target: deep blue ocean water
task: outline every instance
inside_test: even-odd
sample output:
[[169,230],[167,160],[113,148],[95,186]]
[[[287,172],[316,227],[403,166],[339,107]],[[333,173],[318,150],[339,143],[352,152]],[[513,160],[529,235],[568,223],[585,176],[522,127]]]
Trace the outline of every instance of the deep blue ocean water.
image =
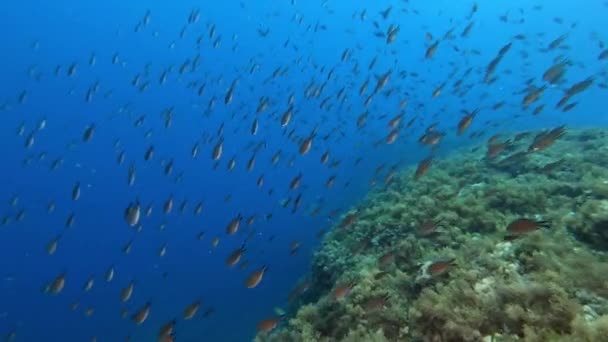
[[[607,42],[608,30],[604,22],[608,9],[605,1],[479,1],[470,37],[460,37],[473,1],[280,1],[276,0],[207,2],[195,1],[4,1],[0,5],[0,107],[0,146],[2,150],[0,213],[8,222],[0,228],[0,337],[15,332],[15,341],[88,341],[95,335],[98,341],[120,341],[131,335],[133,341],[154,341],[161,325],[175,317],[177,341],[248,341],[255,335],[257,322],[274,314],[274,307],[286,307],[289,291],[308,274],[319,231],[337,222],[331,211],[343,214],[365,196],[377,166],[385,164],[383,176],[393,164],[402,169],[429,155],[429,148],[419,146],[417,139],[433,121],[448,133],[436,154],[486,140],[491,134],[559,126],[607,126],[605,82],[607,62],[598,60],[600,42]],[[542,85],[541,75],[561,54],[571,61],[564,84],[545,91],[542,101],[548,107],[538,117],[520,107],[525,80],[534,76],[536,85]],[[396,88],[394,97],[377,96],[366,110],[358,90],[369,76],[368,95],[377,75],[393,69],[388,87]],[[485,132],[480,139],[459,138],[453,133],[464,109],[485,108],[502,100],[508,104],[500,110],[483,109],[469,130]],[[566,114],[553,108],[565,87],[594,75],[595,85],[576,97],[577,106]],[[404,121],[416,118],[412,127],[403,129],[395,144],[384,144],[387,120],[399,113],[399,100],[408,99]],[[141,233],[128,226],[123,217],[126,206],[138,198],[144,207],[153,204],[152,216],[141,218]],[[480,81],[484,68],[508,41],[514,44],[498,68],[499,79],[489,87]],[[438,39],[452,27],[456,38],[442,43],[431,61],[424,58],[427,31]],[[471,89],[463,98],[450,94],[453,81],[472,66]],[[225,267],[225,258],[246,241],[246,270]],[[391,45],[373,35],[375,20],[384,32],[389,23],[401,27],[397,41]],[[225,235],[226,225],[239,213],[256,221],[233,236]],[[65,289],[58,295],[44,294],[43,287],[63,271],[66,275]],[[255,289],[244,288],[246,276],[264,265],[269,267],[261,284]],[[145,323],[137,327],[130,316],[149,300],[152,310]],[[183,310],[198,297],[203,301],[199,314],[189,322],[181,319]],[[286,129],[280,127],[279,118],[288,107],[289,94],[295,97],[293,119]],[[223,125],[224,151],[216,170],[211,155]],[[319,98],[305,98],[305,88],[324,84],[330,69],[334,72]],[[549,52],[538,50],[565,33],[567,48]],[[309,154],[299,154],[300,143],[317,127],[318,131]],[[120,291],[133,279],[136,285],[132,300],[120,303]],[[180,65],[200,55],[199,67],[179,74]],[[368,109],[371,113],[364,130],[356,128],[357,117]],[[46,244],[61,233],[56,254],[47,255]],[[341,161],[334,169],[320,163],[321,154],[330,150],[330,162]],[[256,115],[256,109],[262,96],[270,98],[269,109]],[[232,102],[226,106],[224,97],[234,80],[238,79]],[[171,214],[162,213],[162,204],[172,195],[175,201]],[[301,172],[303,181],[298,189],[289,190],[290,181]],[[150,85],[142,93],[132,82],[138,76]],[[81,196],[76,202],[70,198],[74,184],[81,183]],[[133,187],[126,182],[130,164],[137,170]],[[84,130],[94,124],[94,138],[83,143]],[[85,293],[82,287],[91,275],[96,281],[91,291]],[[430,94],[444,81],[448,84],[436,100]],[[116,274],[110,283],[104,280],[106,270],[113,265]],[[386,21],[377,13],[392,5],[394,9]],[[153,144],[155,157],[145,162],[143,153]],[[189,14],[198,8],[201,18],[188,25]],[[257,135],[249,133],[254,117],[260,119]],[[257,163],[250,173],[244,167],[254,154]],[[205,203],[201,216],[192,214],[198,201]],[[292,240],[301,243],[296,255],[289,255]],[[168,177],[162,170],[171,159],[175,167]],[[397,76],[401,70],[418,73],[419,78]],[[276,167],[269,161],[279,149],[282,156]],[[172,111],[171,127],[165,128],[165,112]],[[237,168],[228,173],[227,162],[234,156]],[[190,157],[195,142],[201,145],[197,158]],[[324,183],[336,174],[335,186],[328,190]],[[301,193],[301,206],[293,213],[293,201]],[[149,10],[149,23],[134,31]],[[65,228],[66,218],[73,213],[74,227]],[[90,102],[84,101],[88,90],[97,87]],[[57,170],[49,171],[53,160],[63,160]],[[132,252],[127,255],[121,249],[133,240]],[[335,96],[343,87],[347,98],[342,102]],[[372,72],[367,68],[374,55],[378,61]],[[350,49],[351,57],[342,63],[343,50]],[[76,62],[75,75],[67,76],[67,69]],[[278,204],[289,197],[292,203],[285,209]],[[287,74],[271,79],[277,67]],[[24,147],[29,135],[35,137],[32,147]],[[517,33],[526,35],[526,41],[512,40]],[[318,106],[326,96],[332,108]],[[255,185],[260,174],[265,177],[262,188]],[[159,77],[167,70],[166,83],[159,85]],[[200,97],[196,91],[204,82],[206,91]],[[210,246],[215,236],[221,239],[216,249]],[[116,161],[123,151],[126,159],[120,166]],[[463,57],[463,49],[480,51]],[[183,215],[178,208],[185,199],[187,204]],[[207,318],[201,314],[212,307],[214,312]],[[46,212],[50,202],[56,205],[53,213]],[[129,317],[121,318],[122,308],[128,309]],[[89,318],[84,313],[88,307],[95,309]],[[212,48],[217,37],[222,37],[218,48]],[[208,37],[212,24],[216,32],[213,38]],[[166,256],[157,255],[165,243]],[[270,29],[264,38],[257,31]],[[358,19],[365,8],[366,21]],[[507,13],[508,23],[498,19]],[[320,214],[310,215],[320,205]],[[143,125],[134,125],[143,116]]]

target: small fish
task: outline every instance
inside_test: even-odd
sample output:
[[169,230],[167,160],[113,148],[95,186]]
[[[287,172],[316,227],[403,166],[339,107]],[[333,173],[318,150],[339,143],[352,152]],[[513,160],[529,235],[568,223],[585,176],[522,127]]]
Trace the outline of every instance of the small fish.
[[149,146],[147,150],[145,151],[144,156],[144,160],[147,161],[151,160],[153,158],[154,152],[154,146]]
[[113,265],[111,265],[106,272],[105,278],[106,282],[111,282],[113,280],[114,276],[115,270]]
[[396,26],[390,25],[387,31],[386,37],[387,35],[386,42],[387,44],[391,44],[396,40],[397,36],[398,33],[400,29],[399,26]]
[[126,287],[121,290],[120,298],[122,302],[128,302],[131,297],[133,293],[134,289],[134,285],[135,285],[133,281],[131,281]]
[[[167,342],[171,341],[174,342],[174,334],[175,330],[176,321],[177,320],[173,319],[161,326],[161,327],[158,334],[159,342]],[[168,337],[171,338],[173,338],[173,339],[164,339]]]
[[543,132],[538,134],[534,139],[534,140],[528,149],[528,152],[536,152],[541,151],[547,148],[553,144],[557,140],[565,135],[566,131],[565,126],[560,126],[553,129],[548,132]]
[[199,310],[200,308],[201,302],[200,300],[196,300],[185,308],[183,315],[185,320],[189,320],[193,318]]
[[265,319],[257,323],[257,329],[258,333],[269,333],[277,327],[282,319],[282,317],[278,317],[274,318],[271,318]]
[[437,40],[437,41],[429,46],[426,51],[425,55],[425,59],[429,59],[433,57],[435,54],[437,50],[439,44],[439,40]]
[[378,258],[378,262],[377,262],[379,267],[382,268],[387,266],[395,261],[395,252],[393,251],[389,251]]
[[338,301],[344,298],[349,295],[356,284],[355,282],[352,282],[336,287],[332,293],[332,299],[336,301]]
[[223,149],[223,139],[220,139],[218,143],[214,146],[212,153],[212,159],[216,161],[220,159],[222,155]]
[[467,129],[470,125],[478,112],[478,110],[477,109],[470,113],[469,113],[460,120],[457,126],[457,133],[458,135],[462,135]]
[[251,128],[251,133],[252,135],[256,135],[258,131],[259,127],[259,124],[257,118],[253,121]]
[[133,241],[131,239],[123,248],[123,253],[128,254],[131,252],[132,246]]
[[540,172],[545,173],[549,173],[561,166],[566,162],[564,159],[561,159],[554,162],[548,163],[543,166],[540,170]]
[[389,304],[390,299],[390,295],[387,293],[388,294],[378,295],[370,298],[365,301],[363,305],[366,311],[380,310],[386,308]]
[[428,237],[434,235],[438,233],[438,226],[441,221],[442,220],[433,221],[435,220],[426,220],[419,226],[417,231],[418,235],[424,237]]
[[130,203],[125,210],[124,214],[124,218],[127,223],[132,227],[136,226],[139,222],[141,214],[141,209],[140,205],[138,201],[137,201]]
[[486,158],[491,159],[495,158],[497,156],[508,149],[508,148],[512,146],[512,142],[508,139],[507,141],[499,143],[494,143],[488,144],[488,148],[486,154]]
[[268,267],[263,265],[260,269],[254,272],[247,278],[245,282],[245,286],[248,288],[254,288],[258,286],[261,282]]
[[53,255],[56,251],[58,247],[58,243],[62,236],[60,233],[59,235],[52,239],[47,245],[47,246],[46,250],[48,255]]
[[549,228],[550,226],[549,222],[545,221],[541,221],[533,220],[525,218],[520,218],[513,221],[507,226],[506,230],[508,234],[506,238],[507,239],[518,237],[525,234],[535,231],[541,228]]
[[291,180],[289,188],[291,190],[296,190],[300,185],[302,177],[302,173],[300,173],[297,175]]
[[564,69],[568,66],[569,62],[568,60],[561,60],[546,70],[542,76],[543,80],[551,84],[558,84],[563,78],[567,69]]
[[165,214],[169,214],[172,212],[174,201],[172,194],[164,203],[163,206],[163,211]]
[[566,91],[565,97],[571,97],[584,91],[590,87],[594,82],[594,78],[593,77],[589,77],[584,80],[576,83],[569,87]]
[[242,245],[242,246],[232,252],[227,258],[225,263],[227,267],[231,267],[237,264],[241,259],[245,251],[246,251],[245,244]]
[[299,284],[292,290],[288,296],[288,301],[291,302],[302,294],[310,289],[310,285],[311,285],[309,281],[305,280]]
[[539,100],[543,93],[546,88],[546,86],[542,86],[544,87],[531,87],[531,89],[527,92],[522,101],[522,106],[526,107],[531,104]]
[[300,246],[300,243],[297,241],[292,241],[290,244],[290,253],[291,255],[295,255],[297,252]]
[[315,134],[315,132],[313,132],[313,133],[302,141],[300,145],[299,152],[301,155],[305,155],[310,151]]
[[167,250],[167,246],[165,243],[164,246],[163,244],[159,250],[159,257],[164,257],[166,254]]
[[150,302],[146,302],[132,317],[132,319],[137,325],[141,325],[142,324],[146,321],[149,316],[151,309],[151,304]]
[[544,110],[544,106],[546,105],[542,104],[540,105],[535,108],[534,109],[532,114],[536,116],[537,115],[538,115]]
[[420,162],[418,165],[414,175],[414,179],[417,180],[425,174],[427,173],[431,165],[433,160],[432,157],[428,157]]
[[54,295],[60,294],[64,288],[66,283],[66,274],[67,273],[63,272],[57,276],[48,286],[46,292],[50,293]]
[[436,277],[440,276],[444,274],[455,264],[455,260],[453,259],[450,259],[446,260],[442,260],[436,261],[428,265],[427,272],[431,277]]
[[239,212],[239,214],[231,220],[227,226],[226,231],[227,234],[230,235],[234,235],[238,230],[239,229],[242,218],[242,216]]
[[94,284],[94,278],[91,276],[85,283],[83,287],[83,291],[86,292],[90,291],[93,288]]
[[71,197],[73,201],[77,201],[80,197],[81,193],[81,187],[79,182],[77,182],[74,186],[72,190],[72,194]]
[[293,109],[294,108],[290,107],[284,113],[281,118],[280,125],[281,123],[281,127],[286,127],[289,123],[293,114]]
[[84,314],[87,317],[89,317],[93,315],[95,311],[96,310],[92,307],[89,307],[85,309]]
[[321,156],[320,160],[321,164],[326,164],[328,162],[329,158],[329,151],[327,151]]
[[93,138],[95,131],[95,125],[93,124],[89,125],[89,127],[88,125],[83,134],[83,142],[88,142]]
[[395,142],[399,135],[399,130],[395,129],[390,132],[389,133],[386,138],[386,144],[392,144]]
[[219,246],[220,239],[219,237],[215,237],[211,240],[211,244],[212,248],[217,248],[218,244]]

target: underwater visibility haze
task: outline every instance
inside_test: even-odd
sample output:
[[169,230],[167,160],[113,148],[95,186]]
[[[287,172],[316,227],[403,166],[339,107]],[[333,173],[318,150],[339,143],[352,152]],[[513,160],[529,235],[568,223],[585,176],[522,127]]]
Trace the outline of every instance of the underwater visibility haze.
[[4,1],[0,5],[0,123],[0,145],[4,154],[0,174],[0,338],[4,341],[235,341],[608,341],[608,46],[608,1],[323,0],[129,1]]

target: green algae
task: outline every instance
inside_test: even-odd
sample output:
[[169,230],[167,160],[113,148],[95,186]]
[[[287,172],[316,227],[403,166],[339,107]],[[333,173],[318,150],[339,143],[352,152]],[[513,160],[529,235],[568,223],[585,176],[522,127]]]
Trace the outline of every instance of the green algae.
[[[347,226],[340,224],[327,234],[313,261],[310,290],[302,295],[287,322],[271,333],[258,335],[256,341],[604,341],[608,335],[608,134],[604,130],[595,129],[570,132],[548,149],[531,154],[523,154],[533,137],[517,140],[507,152],[494,159],[487,159],[483,147],[454,154],[442,160],[436,160],[429,172],[417,181],[412,180],[413,170],[405,170],[383,188],[372,191],[357,209],[357,219]],[[550,221],[552,227],[530,233],[512,241],[504,241],[508,223],[521,217]],[[431,276],[427,268],[433,261],[452,259],[456,263],[440,276]],[[336,288],[347,283],[355,284],[348,296],[337,300],[331,295]],[[432,221],[437,231],[428,235],[421,234],[420,228]]]

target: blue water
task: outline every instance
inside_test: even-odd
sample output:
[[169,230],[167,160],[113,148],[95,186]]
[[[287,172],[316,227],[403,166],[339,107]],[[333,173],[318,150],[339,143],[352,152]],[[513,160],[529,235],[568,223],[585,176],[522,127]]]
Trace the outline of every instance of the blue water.
[[[248,341],[254,337],[258,321],[274,315],[273,307],[286,307],[288,293],[309,271],[318,231],[334,224],[333,210],[341,215],[366,195],[376,167],[384,165],[378,184],[392,165],[404,168],[429,155],[430,150],[416,143],[426,126],[436,121],[448,134],[436,154],[483,141],[494,133],[551,127],[606,126],[608,121],[603,100],[606,62],[596,60],[601,50],[592,35],[606,42],[608,32],[603,22],[607,12],[605,1],[480,1],[469,38],[460,38],[472,1],[295,1],[151,1],[3,1],[0,5],[0,75],[0,145],[2,152],[0,214],[11,221],[0,228],[0,336],[15,332],[17,341],[65,340],[70,341],[120,341],[131,335],[133,341],[154,341],[161,325],[177,317],[177,341]],[[566,74],[567,86],[594,74],[596,84],[576,97],[577,106],[567,114],[553,108],[566,86],[545,90],[546,110],[537,117],[520,106],[525,79],[532,77],[542,86],[542,74],[560,54],[573,61]],[[367,95],[376,86],[374,77],[393,69],[388,88],[399,89],[394,97],[375,96],[365,129],[356,129],[356,118],[367,109],[357,91],[366,78],[371,77]],[[507,103],[500,111],[482,110],[468,131],[484,131],[484,136],[474,141],[454,134],[462,109],[486,108],[502,100]],[[497,69],[498,81],[490,86],[481,83],[485,66],[515,34],[526,34],[527,41],[517,41]],[[409,99],[404,122],[417,118],[392,145],[384,144],[389,119],[399,113],[399,100]],[[142,231],[138,233],[124,222],[123,213],[129,203],[136,200],[153,205],[153,215],[141,219]],[[425,61],[425,31],[438,38],[454,26],[456,38],[441,44],[434,58]],[[225,258],[245,241],[250,231],[255,235],[247,241],[246,270],[225,267]],[[255,217],[255,223],[233,236],[225,235],[226,224],[238,214]],[[140,326],[120,316],[122,307],[132,314],[149,300],[152,304],[151,316]],[[373,37],[375,19],[384,32],[389,23],[401,26],[397,42],[387,46],[384,39]],[[470,90],[463,98],[451,95],[451,83],[471,66]],[[65,289],[58,295],[43,294],[43,287],[62,272],[67,274]],[[246,276],[265,264],[269,270],[256,289],[244,288]],[[305,99],[304,90],[312,82],[320,86],[333,68],[334,74],[319,98]],[[569,49],[543,53],[538,49],[566,32]],[[278,124],[291,93],[295,95],[294,116],[286,129]],[[211,153],[223,123],[224,152],[215,171]],[[181,312],[197,298],[202,298],[201,310],[193,320],[183,321]],[[299,142],[320,127],[309,154],[299,155]],[[124,305],[119,298],[120,291],[132,280],[136,282],[133,298]],[[179,67],[199,54],[201,66],[180,76]],[[456,68],[457,72],[436,100],[430,94]],[[329,149],[331,161],[342,161],[335,169],[319,163],[321,155]],[[56,254],[47,256],[46,245],[62,232]],[[255,153],[256,165],[250,173],[245,166],[259,142],[266,146]],[[143,93],[131,84],[137,74],[150,85]],[[81,140],[87,125],[95,124],[95,134],[89,143]],[[261,96],[271,98],[265,113],[255,114]],[[161,205],[171,195],[175,201],[172,213],[165,215]],[[238,78],[232,103],[224,105],[225,93]],[[127,176],[131,163],[136,169],[136,184],[128,187]],[[70,192],[78,181],[82,186],[81,198],[73,202]],[[82,286],[91,275],[96,279],[92,290],[84,294]],[[301,187],[290,191],[289,182],[302,172]],[[165,129],[163,113],[172,107],[172,125]],[[452,48],[477,49],[481,54],[464,56]],[[193,8],[201,10],[198,22],[186,24]],[[261,122],[257,136],[249,133],[254,116]],[[151,144],[156,149],[152,161],[144,161],[144,153]],[[377,13],[391,5],[394,9],[386,22]],[[275,68],[287,69],[287,74],[268,81]],[[86,92],[98,82],[98,88],[89,103],[85,101]],[[109,284],[103,277],[112,264],[116,275]],[[200,200],[205,204],[201,216],[194,216],[193,208]],[[174,171],[166,177],[163,164],[173,159]],[[279,149],[283,157],[275,167],[269,161]],[[337,181],[332,189],[325,188],[326,180],[335,173]],[[397,76],[400,70],[419,73],[419,78]],[[343,86],[347,99],[342,105],[335,95]],[[302,245],[294,256],[288,253],[293,240]],[[502,23],[498,17],[508,11],[510,20],[524,23]],[[148,10],[150,23],[134,32]],[[319,109],[319,104],[327,95],[332,109]],[[201,150],[194,160],[189,153],[197,141]],[[345,48],[352,50],[350,60],[339,61]],[[32,148],[23,147],[29,134],[36,138]],[[53,159],[64,160],[57,170],[49,171]],[[75,225],[65,229],[66,218],[73,212]],[[301,206],[293,213],[293,200],[301,193]],[[132,239],[132,252],[126,256],[121,249]],[[379,60],[371,73],[366,68],[375,55]],[[227,162],[235,156],[236,169],[228,173]],[[72,62],[77,65],[74,76],[65,75]],[[289,208],[278,205],[284,198],[292,198]],[[261,37],[256,30],[270,28],[268,37]],[[168,70],[166,83],[159,85],[160,74]],[[209,39],[209,25],[215,25],[216,37]],[[265,175],[262,189],[255,185],[259,175]],[[182,200],[188,201],[184,215],[178,210]],[[166,243],[167,254],[160,258],[157,251]],[[57,205],[54,213],[46,213],[50,201]],[[203,82],[207,85],[202,97],[196,91]],[[358,19],[362,9],[368,10],[364,23]],[[218,248],[211,248],[211,239],[220,237]],[[125,162],[120,166],[116,159],[124,150]],[[83,315],[87,307],[95,308],[92,317]],[[222,38],[218,49],[211,46],[218,35]],[[215,313],[206,318],[201,314],[212,307]],[[47,127],[39,131],[36,127],[45,118]],[[146,116],[142,126],[134,127],[140,116]],[[254,63],[260,65],[256,73],[248,73]],[[207,112],[211,98],[216,97],[215,106]],[[315,32],[315,25],[325,25],[328,29]],[[69,306],[77,300],[80,304],[76,311]],[[319,215],[310,215],[320,205]],[[88,64],[93,54],[97,63]],[[522,60],[521,51],[530,55]]]

